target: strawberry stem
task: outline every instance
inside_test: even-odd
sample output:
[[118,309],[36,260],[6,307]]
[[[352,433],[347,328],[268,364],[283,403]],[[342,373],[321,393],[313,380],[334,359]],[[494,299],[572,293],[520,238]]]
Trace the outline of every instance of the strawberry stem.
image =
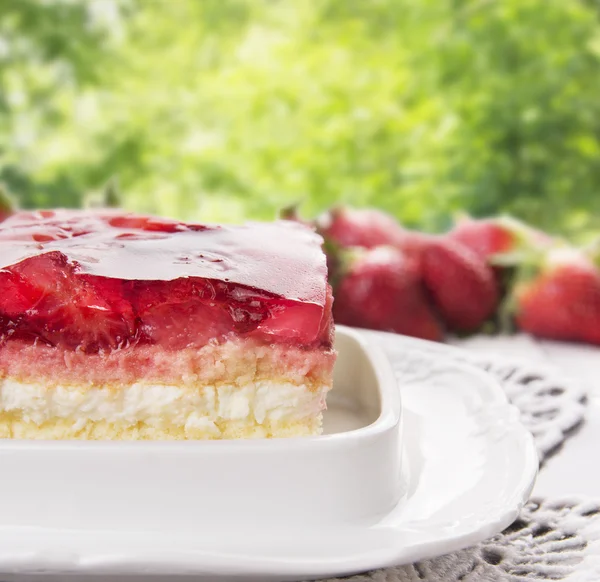
[[108,182],[105,187],[103,194],[103,205],[108,208],[122,208],[122,194],[119,187],[117,177],[112,177]]
[[335,264],[335,269],[330,278],[330,283],[335,290],[339,283],[352,269],[357,260],[365,253],[365,250],[359,247],[349,247],[343,248],[338,245],[329,239],[325,239],[323,249],[329,260],[329,262]]
[[11,213],[17,210],[18,206],[14,197],[9,192],[5,185],[0,185],[0,213]]
[[514,315],[516,310],[517,304],[513,294],[508,292],[498,306],[497,314],[498,328],[501,333],[506,334],[513,333],[515,330]]
[[300,215],[298,210],[299,208],[299,202],[294,202],[296,203],[291,204],[280,209],[278,213],[278,218],[285,220],[296,221],[300,219]]

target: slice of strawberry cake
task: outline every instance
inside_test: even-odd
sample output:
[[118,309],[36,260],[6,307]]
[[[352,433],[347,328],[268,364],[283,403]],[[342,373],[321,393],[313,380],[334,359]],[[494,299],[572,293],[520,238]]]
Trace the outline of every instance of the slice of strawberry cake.
[[0,224],[0,438],[87,439],[210,439],[290,436],[319,434],[327,390],[331,389],[335,355],[332,345],[331,295],[320,237],[307,227],[291,222],[253,223],[237,226],[189,224],[170,220],[109,211],[57,211],[19,212]]

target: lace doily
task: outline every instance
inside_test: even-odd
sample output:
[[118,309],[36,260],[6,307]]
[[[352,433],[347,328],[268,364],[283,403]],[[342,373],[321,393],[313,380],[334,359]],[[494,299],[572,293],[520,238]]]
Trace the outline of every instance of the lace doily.
[[[345,580],[349,582],[522,582],[534,580],[565,580],[569,582],[600,582],[600,501],[580,499],[554,500],[532,499],[524,508],[519,518],[502,533],[480,544],[451,554],[409,565],[374,571],[354,576],[329,580]],[[563,443],[583,421],[586,399],[585,391],[576,382],[543,369],[497,359],[485,359],[454,348],[424,344],[422,349],[435,351],[443,358],[451,358],[478,366],[494,376],[502,385],[512,403],[520,410],[522,421],[534,435],[541,462],[560,449]],[[382,347],[392,362],[401,360],[407,346],[389,334],[365,332]]]
[[[464,350],[443,345],[424,343],[422,350],[433,351],[443,358],[448,358],[472,364],[487,371],[501,383],[509,399],[521,411],[521,421],[534,435],[541,465],[550,456],[559,450],[564,442],[583,421],[585,412],[586,394],[582,386],[568,377],[562,377],[552,371],[507,360],[490,358],[470,354]],[[363,333],[382,347],[392,362],[402,360],[407,347],[400,338],[391,334],[370,331]]]
[[544,501],[533,499],[524,508],[519,519],[503,533],[475,546],[461,551],[411,565],[385,569],[346,578],[329,579],[329,582],[343,580],[354,582],[485,582],[507,581],[514,582],[528,582],[532,580],[566,580],[570,582],[598,582],[600,578],[600,503],[591,501],[579,500]]
[[534,436],[541,464],[560,449],[566,439],[572,435],[584,420],[587,397],[581,385],[566,377],[561,377],[542,369],[509,362],[483,360],[472,357],[469,361],[487,371],[500,381],[509,399],[521,411],[521,420]]

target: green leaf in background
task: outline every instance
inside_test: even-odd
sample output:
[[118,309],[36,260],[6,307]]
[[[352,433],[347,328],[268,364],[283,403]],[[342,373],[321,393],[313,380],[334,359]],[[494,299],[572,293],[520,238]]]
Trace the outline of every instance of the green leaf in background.
[[508,212],[543,228],[582,238],[600,228],[600,14],[592,2],[532,0],[323,0],[292,2],[281,0],[45,0],[0,0],[0,177],[19,198],[21,206],[81,206],[91,191],[97,192],[112,178],[117,176],[126,207],[189,219],[236,221],[246,218],[272,218],[279,208],[303,200],[303,213],[311,215],[334,203],[380,206],[411,226],[432,230],[444,229],[458,210],[480,215]]

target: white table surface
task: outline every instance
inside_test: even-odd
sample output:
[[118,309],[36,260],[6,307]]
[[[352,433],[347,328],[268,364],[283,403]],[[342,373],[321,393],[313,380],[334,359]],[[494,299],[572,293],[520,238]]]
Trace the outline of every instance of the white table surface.
[[539,475],[533,494],[540,496],[565,497],[576,495],[582,495],[600,498],[600,347],[537,340],[525,335],[490,337],[479,337],[452,342],[475,353],[503,355],[513,360],[543,365],[550,369],[554,369],[583,383],[589,395],[586,418],[580,429],[564,443],[563,448],[556,455],[549,459]]

